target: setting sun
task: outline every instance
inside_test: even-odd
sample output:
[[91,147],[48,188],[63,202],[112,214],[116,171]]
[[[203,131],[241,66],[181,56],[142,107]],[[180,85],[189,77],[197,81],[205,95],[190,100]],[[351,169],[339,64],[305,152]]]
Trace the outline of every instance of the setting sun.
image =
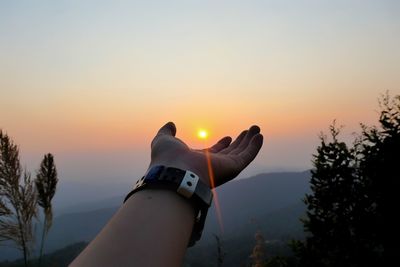
[[198,138],[202,139],[206,139],[208,136],[208,132],[205,130],[199,130],[197,134]]

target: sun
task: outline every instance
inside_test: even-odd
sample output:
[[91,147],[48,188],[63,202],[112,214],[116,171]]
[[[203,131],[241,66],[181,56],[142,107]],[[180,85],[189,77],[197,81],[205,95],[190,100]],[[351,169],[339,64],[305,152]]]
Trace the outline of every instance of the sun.
[[198,138],[202,139],[206,139],[208,136],[208,132],[206,130],[202,129],[200,130],[199,130],[197,134]]

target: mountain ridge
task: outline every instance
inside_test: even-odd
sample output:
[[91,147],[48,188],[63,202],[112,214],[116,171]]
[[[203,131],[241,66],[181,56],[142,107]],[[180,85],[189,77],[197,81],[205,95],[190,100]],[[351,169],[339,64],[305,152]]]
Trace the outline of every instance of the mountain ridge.
[[[216,190],[223,218],[224,230],[224,235],[228,236],[237,231],[250,233],[242,229],[250,228],[250,232],[254,230],[248,223],[253,218],[257,218],[261,221],[265,220],[264,216],[278,210],[300,202],[305,193],[309,192],[309,185],[310,171],[304,171],[302,172],[262,173],[251,177],[232,181],[221,187]],[[103,227],[116,211],[122,204],[123,195],[111,198],[115,205],[113,205],[105,199],[100,201],[82,203],[80,208],[89,209],[84,211],[71,212],[73,209],[66,208],[68,212],[58,215],[54,218],[53,226],[50,230],[46,242],[46,252],[51,252],[71,244],[84,241],[89,242]],[[215,239],[213,234],[223,234],[218,223],[215,211],[215,201],[209,211],[202,239],[199,243],[199,246],[204,245]],[[18,251],[7,250],[7,253],[0,253],[0,260],[11,259],[18,257]],[[291,224],[299,223],[295,214],[289,214]],[[98,209],[104,202],[109,204],[109,206]],[[90,210],[92,206],[94,209]]]

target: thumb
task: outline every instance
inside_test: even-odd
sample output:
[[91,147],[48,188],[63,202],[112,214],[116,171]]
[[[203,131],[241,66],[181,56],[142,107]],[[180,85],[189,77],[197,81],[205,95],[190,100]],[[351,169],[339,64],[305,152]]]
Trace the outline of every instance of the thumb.
[[170,136],[174,137],[176,133],[176,127],[174,123],[173,122],[169,122],[160,128],[158,132],[154,138],[151,143],[151,147],[153,147],[159,138],[159,137],[164,136]]
[[176,134],[176,127],[174,123],[173,122],[169,122],[160,128],[157,134],[157,136],[162,135],[168,135],[175,136]]

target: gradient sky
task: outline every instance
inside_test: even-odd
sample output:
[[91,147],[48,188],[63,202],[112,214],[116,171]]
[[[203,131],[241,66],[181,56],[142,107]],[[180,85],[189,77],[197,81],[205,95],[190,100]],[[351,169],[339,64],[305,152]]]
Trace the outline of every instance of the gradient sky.
[[[358,129],[358,122],[373,124],[377,120],[378,96],[388,90],[393,94],[400,94],[400,1],[343,0],[339,1],[312,0],[281,1],[181,1],[0,1],[0,126],[20,145],[23,161],[32,171],[37,167],[44,153],[53,152],[62,179],[74,181],[110,181],[119,182],[134,181],[144,173],[149,162],[149,143],[159,127],[169,120],[174,121],[178,128],[177,136],[196,148],[214,142],[224,135],[236,136],[241,130],[253,124],[259,124],[265,137],[265,144],[259,156],[242,175],[242,177],[264,171],[283,170],[303,170],[311,167],[311,156],[318,142],[318,133],[326,129],[334,119],[344,126],[345,139]],[[196,131],[199,127],[210,130],[210,139],[206,141],[197,140]]]

